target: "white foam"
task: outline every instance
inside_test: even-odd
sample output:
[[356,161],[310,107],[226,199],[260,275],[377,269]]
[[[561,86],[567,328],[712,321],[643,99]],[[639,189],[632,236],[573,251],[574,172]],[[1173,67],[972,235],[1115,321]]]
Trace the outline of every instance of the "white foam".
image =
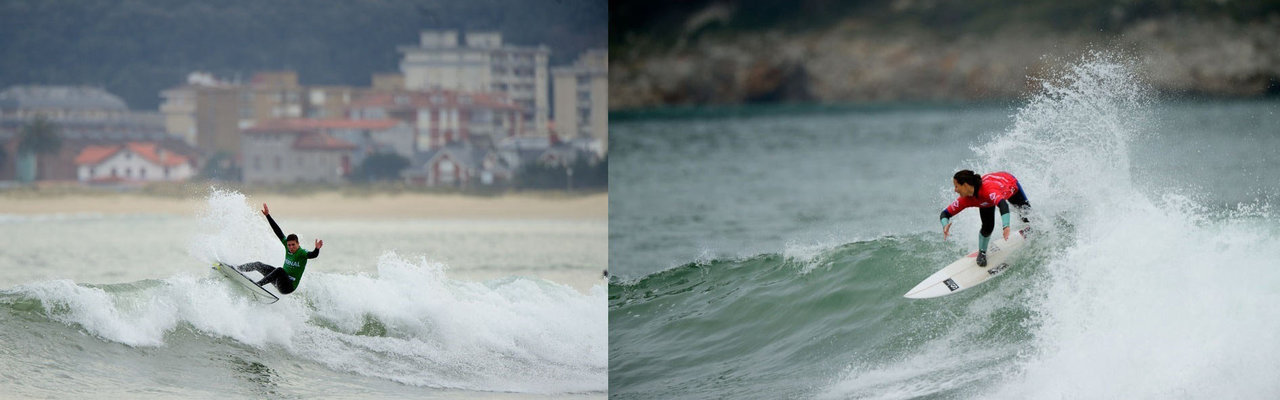
[[132,346],[163,346],[166,336],[184,323],[208,336],[229,338],[244,344],[265,349],[279,349],[336,369],[420,386],[495,391],[546,393],[598,391],[607,390],[607,314],[605,288],[597,285],[586,296],[573,288],[548,281],[513,277],[483,283],[451,280],[445,277],[442,266],[424,261],[412,263],[390,254],[378,261],[378,276],[308,273],[304,287],[269,307],[256,302],[219,277],[174,276],[150,288],[109,292],[101,288],[79,286],[70,281],[48,281],[19,286],[18,291],[41,300],[52,319],[79,326],[99,338]]
[[[415,264],[390,253],[378,261],[379,276],[323,275],[310,282],[306,295],[316,309],[312,317],[335,323],[342,334],[355,334],[371,316],[386,328],[386,337],[339,335],[339,342],[357,343],[357,347],[321,340],[325,345],[302,349],[324,359],[336,354],[358,372],[418,385],[451,387],[543,392],[603,390],[607,387],[607,312],[604,287],[597,286],[586,296],[569,287],[546,281],[513,277],[484,283],[448,280],[444,277],[443,266],[422,260]],[[352,362],[363,354],[362,346],[387,347],[379,351],[402,357],[377,357],[361,362]],[[423,368],[435,365],[451,365],[448,369]],[[386,371],[403,370],[404,374],[390,374]]]
[[228,338],[246,345],[314,361],[335,370],[388,379],[412,385],[475,390],[538,393],[607,391],[607,324],[606,289],[598,284],[585,294],[567,286],[535,278],[509,277],[481,283],[447,278],[444,265],[421,258],[414,262],[390,252],[376,260],[377,275],[340,274],[309,270],[298,290],[270,306],[257,303],[231,283],[209,271],[204,261],[216,259],[235,263],[279,257],[274,238],[240,193],[215,191],[200,220],[201,232],[191,243],[192,272],[156,281],[100,288],[80,286],[70,281],[48,281],[19,286],[18,291],[41,300],[51,318],[77,326],[102,339],[132,346],[164,346],[167,335],[185,326],[213,338]]
[[1149,96],[1131,63],[1113,55],[1092,54],[1046,85],[1046,91],[1019,112],[1014,128],[977,149],[986,170],[1010,170],[1023,181],[1038,215],[1074,224],[1074,235],[1058,237],[1068,245],[1046,267],[1049,278],[1041,283],[1032,303],[1034,351],[1019,363],[1021,371],[991,393],[998,398],[1057,398],[1268,397],[1280,393],[1280,384],[1270,375],[1280,368],[1280,333],[1280,310],[1272,305],[1280,301],[1280,275],[1274,267],[1280,251],[1274,232],[1266,232],[1256,215],[1262,209],[1250,209],[1253,218],[1210,219],[1208,211],[1173,187],[1156,196],[1134,188],[1128,145],[1146,133]]
[[[1280,380],[1274,379],[1280,360],[1280,274],[1280,237],[1268,204],[1243,205],[1233,212],[1211,212],[1176,186],[1155,194],[1135,188],[1128,145],[1147,134],[1150,95],[1131,61],[1113,55],[1093,53],[1066,69],[1061,76],[1045,81],[1045,90],[1020,109],[1013,127],[974,149],[978,157],[968,165],[981,172],[1008,170],[1018,177],[1027,191],[1041,239],[1036,247],[1055,251],[1033,280],[1005,284],[1032,285],[1029,298],[1018,297],[1033,314],[1026,326],[1033,338],[1028,342],[986,344],[997,353],[988,355],[965,334],[993,324],[978,311],[938,338],[928,340],[903,360],[871,360],[857,366],[826,390],[826,396],[902,398],[954,390],[975,380],[984,381],[973,395],[982,398],[1272,398],[1280,394]],[[986,360],[1001,357],[1011,360],[995,367],[1006,374],[991,380],[972,370],[985,368]],[[1008,301],[1003,286],[972,302]],[[971,232],[977,226],[953,226],[952,232]],[[957,224],[973,224],[973,219],[960,219]]]
[[249,205],[245,196],[241,193],[214,188],[207,199],[206,206],[201,209],[197,226],[199,234],[189,242],[188,251],[193,258],[208,263],[219,261],[235,264],[274,259],[281,256],[278,239],[274,236],[258,209]]

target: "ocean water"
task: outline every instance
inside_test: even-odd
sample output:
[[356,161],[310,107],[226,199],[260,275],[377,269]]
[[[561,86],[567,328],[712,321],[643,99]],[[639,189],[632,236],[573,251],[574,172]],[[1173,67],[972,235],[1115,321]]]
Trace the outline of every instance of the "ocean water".
[[[841,107],[777,106],[629,115],[611,122],[609,337],[609,392],[616,399],[716,398],[957,399],[986,398],[1276,398],[1280,390],[1280,226],[1274,205],[1280,197],[1280,101],[1168,101],[1149,91],[1135,62],[1098,52],[1066,65],[1037,93],[1010,105]],[[926,300],[905,299],[902,294],[933,272],[976,247],[980,222],[974,209],[953,218],[952,237],[944,242],[937,213],[954,199],[949,177],[958,169],[1011,172],[1020,179],[1033,207],[1030,216],[1038,234],[1002,277],[956,295]]]
[[530,220],[380,220],[291,218],[283,208],[271,211],[284,230],[299,233],[306,249],[318,237],[326,240],[319,258],[311,260],[299,289],[271,306],[259,304],[208,267],[215,259],[237,264],[257,260],[279,266],[282,249],[254,205],[237,192],[213,191],[197,215],[0,215],[0,235],[5,243],[0,260],[0,398],[603,398],[607,390],[607,349],[606,288],[599,271],[607,267],[606,221]]

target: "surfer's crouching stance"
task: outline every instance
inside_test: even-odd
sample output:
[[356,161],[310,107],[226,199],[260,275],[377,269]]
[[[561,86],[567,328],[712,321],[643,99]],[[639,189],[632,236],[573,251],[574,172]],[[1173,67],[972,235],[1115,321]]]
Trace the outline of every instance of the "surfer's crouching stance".
[[979,240],[979,250],[976,261],[978,266],[985,267],[987,263],[986,252],[994,226],[994,209],[999,207],[1003,226],[1003,238],[1007,240],[1010,233],[1009,203],[1018,206],[1024,224],[1029,222],[1026,216],[1031,207],[1018,180],[1011,174],[1001,171],[979,176],[970,170],[961,170],[953,175],[954,190],[960,197],[941,212],[940,221],[943,226],[944,241],[949,234],[950,218],[966,208],[978,206],[982,223]]
[[262,286],[269,283],[274,284],[281,294],[288,294],[293,292],[297,287],[305,270],[307,260],[318,257],[319,251],[323,244],[322,240],[317,239],[315,243],[315,249],[309,252],[300,248],[299,241],[296,234],[289,234],[286,238],[281,229],[271,217],[267,206],[264,202],[262,211],[276,236],[280,239],[286,250],[285,259],[283,268],[279,268],[259,262],[248,263],[237,267],[240,271],[257,271],[265,276],[255,284]]

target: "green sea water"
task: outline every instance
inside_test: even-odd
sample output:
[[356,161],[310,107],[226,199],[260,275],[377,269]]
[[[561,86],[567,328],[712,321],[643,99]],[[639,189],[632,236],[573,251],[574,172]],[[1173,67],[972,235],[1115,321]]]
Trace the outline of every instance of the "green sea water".
[[[1280,396],[1280,384],[1267,373],[1280,367],[1280,249],[1280,229],[1273,206],[1280,193],[1280,101],[1166,101],[1146,88],[1134,63],[1109,55],[1092,55],[1069,67],[1043,91],[1012,105],[901,105],[877,107],[764,107],[631,115],[611,126],[609,397],[621,399],[716,398],[1262,398]],[[1006,274],[977,288],[938,299],[912,300],[901,297],[914,284],[977,246],[978,216],[972,209],[953,218],[952,239],[943,241],[937,213],[954,199],[949,178],[956,170],[1009,171],[1020,179],[1032,204],[1032,222],[1038,234]]]

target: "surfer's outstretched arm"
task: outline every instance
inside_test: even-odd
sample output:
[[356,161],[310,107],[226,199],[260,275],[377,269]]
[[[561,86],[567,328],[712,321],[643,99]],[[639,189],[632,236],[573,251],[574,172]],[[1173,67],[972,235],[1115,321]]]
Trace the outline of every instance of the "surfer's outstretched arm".
[[285,237],[281,229],[269,214],[269,210],[266,204],[264,202],[262,212],[268,221],[273,231],[278,238],[282,243],[285,241]]
[[315,247],[315,249],[310,252],[308,252],[307,257],[309,259],[313,259],[317,257],[318,257],[319,252],[320,248],[324,245],[322,240],[316,240]]

